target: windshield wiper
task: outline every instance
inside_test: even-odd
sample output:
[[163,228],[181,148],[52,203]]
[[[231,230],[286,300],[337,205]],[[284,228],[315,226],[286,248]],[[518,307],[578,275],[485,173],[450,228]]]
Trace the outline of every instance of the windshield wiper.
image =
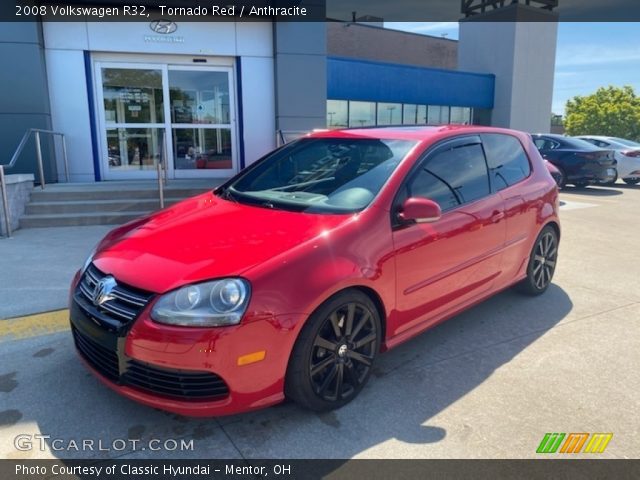
[[226,187],[220,194],[220,198],[231,201],[237,203],[238,203],[238,199],[232,194],[230,187]]

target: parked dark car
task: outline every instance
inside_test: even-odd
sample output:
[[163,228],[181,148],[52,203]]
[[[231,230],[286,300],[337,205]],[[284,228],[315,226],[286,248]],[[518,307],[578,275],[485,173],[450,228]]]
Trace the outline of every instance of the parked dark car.
[[552,134],[534,134],[533,140],[541,155],[558,169],[563,179],[556,181],[561,189],[567,184],[572,184],[578,187],[584,187],[591,184],[613,184],[617,178],[615,154],[613,150],[603,149],[583,140]]

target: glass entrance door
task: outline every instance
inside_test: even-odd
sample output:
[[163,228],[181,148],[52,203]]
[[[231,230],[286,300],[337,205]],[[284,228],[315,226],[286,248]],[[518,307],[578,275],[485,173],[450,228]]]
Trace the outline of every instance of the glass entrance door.
[[107,179],[151,177],[156,168],[156,164],[161,158],[161,142],[165,127],[165,111],[163,85],[163,72],[161,66],[149,66],[132,68],[127,65],[115,65],[98,68],[101,84],[102,139],[103,149],[102,176]]
[[234,94],[232,86],[232,67],[200,67],[98,62],[96,66],[97,89],[102,159],[101,168],[102,178],[109,180],[155,178],[157,164],[166,158],[169,178],[228,177],[236,172]]
[[172,152],[176,177],[188,177],[201,176],[206,173],[221,172],[229,175],[234,172],[233,160],[234,156],[234,134],[232,124],[232,110],[233,100],[230,85],[231,72],[220,69],[204,69],[196,67],[178,67],[170,66],[168,73],[171,125]]

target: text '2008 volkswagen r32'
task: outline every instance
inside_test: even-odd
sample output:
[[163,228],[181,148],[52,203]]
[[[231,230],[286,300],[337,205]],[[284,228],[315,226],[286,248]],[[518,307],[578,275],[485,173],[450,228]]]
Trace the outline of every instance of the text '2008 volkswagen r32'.
[[307,408],[323,410],[339,407],[355,398],[368,380],[376,356],[499,291],[514,285],[526,294],[543,294],[553,278],[559,245],[558,190],[529,135],[504,129],[447,126],[356,129],[315,133],[276,150],[213,191],[192,198],[113,230],[102,240],[73,281],[70,298],[72,332],[79,355],[103,382],[126,397],[159,408],[191,416],[223,415],[264,407],[289,397]]

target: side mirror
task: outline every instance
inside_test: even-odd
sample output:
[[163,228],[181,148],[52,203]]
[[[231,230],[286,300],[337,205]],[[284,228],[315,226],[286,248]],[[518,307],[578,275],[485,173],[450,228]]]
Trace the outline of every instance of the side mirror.
[[429,199],[418,197],[410,197],[403,202],[402,208],[398,216],[403,222],[412,221],[419,223],[424,223],[435,222],[441,218],[441,208],[437,203]]

